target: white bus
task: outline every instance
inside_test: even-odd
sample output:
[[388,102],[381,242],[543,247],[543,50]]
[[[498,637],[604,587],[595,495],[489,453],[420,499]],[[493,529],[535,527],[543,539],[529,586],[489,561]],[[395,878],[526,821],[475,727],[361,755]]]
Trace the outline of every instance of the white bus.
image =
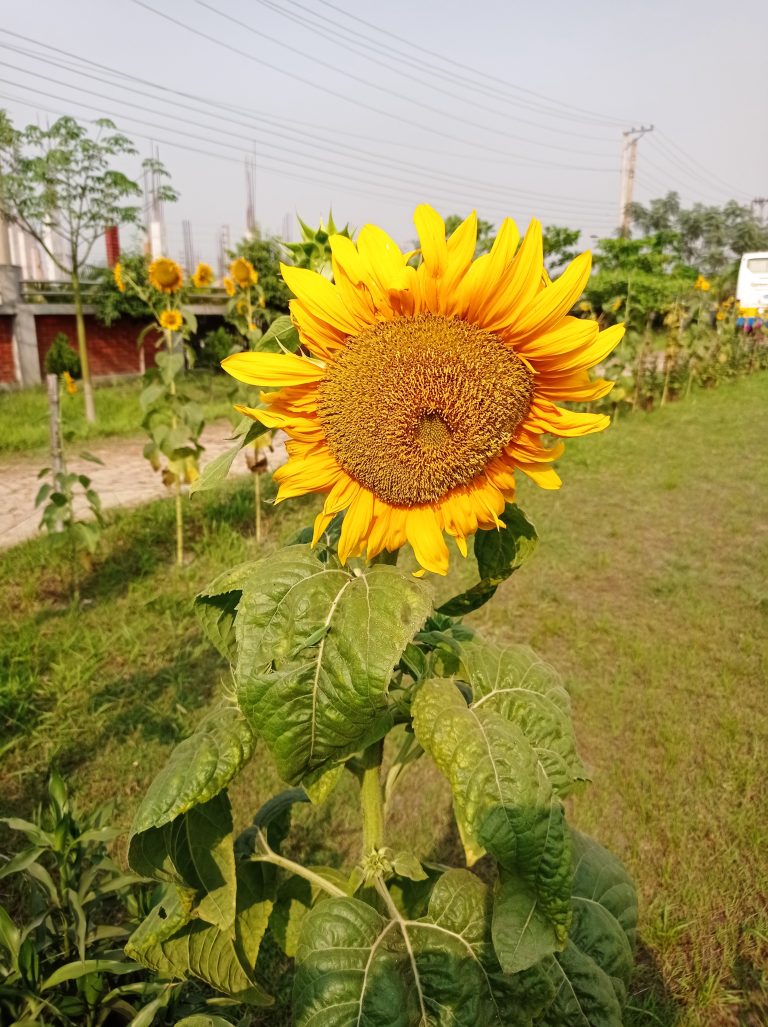
[[739,316],[748,319],[765,317],[768,312],[768,251],[747,253],[742,256],[738,275],[736,295]]

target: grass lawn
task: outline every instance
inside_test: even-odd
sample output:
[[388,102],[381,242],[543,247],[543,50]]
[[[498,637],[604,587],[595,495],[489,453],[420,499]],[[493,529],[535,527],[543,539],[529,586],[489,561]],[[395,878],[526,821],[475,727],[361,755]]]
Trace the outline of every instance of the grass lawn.
[[[139,396],[144,386],[140,377],[130,381],[112,385],[96,385],[94,391],[97,419],[96,424],[90,425],[85,421],[82,386],[76,396],[62,395],[62,417],[65,431],[72,433],[72,442],[114,436],[136,435],[141,432],[142,413],[139,404]],[[44,385],[16,391],[0,392],[0,455],[18,452],[43,452],[48,445],[48,404]],[[232,382],[227,376],[200,370],[193,373],[195,399],[204,407],[206,421],[227,416],[233,407],[226,390],[231,388]]]
[[[522,484],[519,501],[536,523],[542,540],[539,552],[471,622],[492,639],[528,642],[559,669],[570,687],[581,753],[593,770],[594,784],[571,805],[571,819],[623,857],[639,886],[641,902],[641,947],[626,1027],[757,1027],[768,1023],[768,706],[766,699],[768,647],[768,461],[763,456],[768,373],[694,394],[688,402],[620,421],[604,436],[572,442],[560,466],[565,485],[558,494]],[[85,584],[81,609],[68,608],[62,569],[42,538],[19,546],[1,557],[0,716],[5,717],[0,784],[3,804],[22,814],[30,812],[50,759],[66,770],[82,805],[116,797],[123,826],[171,746],[188,733],[229,671],[203,640],[191,611],[191,597],[220,570],[253,556],[251,491],[247,483],[193,501],[191,564],[179,573],[172,569],[172,504],[165,501],[111,516],[103,554]],[[456,838],[435,828],[449,808],[447,786],[423,762],[410,772],[420,783],[390,818],[388,843],[403,841],[425,857],[456,853]],[[323,838],[353,861],[359,844],[350,809],[356,798],[350,777],[320,810],[301,808],[290,844],[298,853],[313,846],[317,863],[332,859]],[[257,757],[235,787],[235,810],[241,825],[278,782],[267,757]],[[277,545],[311,517],[317,500],[282,505],[269,513],[266,547]],[[450,580],[436,583],[441,596],[471,579],[471,564],[457,560]],[[288,1023],[272,1011],[263,1024]]]

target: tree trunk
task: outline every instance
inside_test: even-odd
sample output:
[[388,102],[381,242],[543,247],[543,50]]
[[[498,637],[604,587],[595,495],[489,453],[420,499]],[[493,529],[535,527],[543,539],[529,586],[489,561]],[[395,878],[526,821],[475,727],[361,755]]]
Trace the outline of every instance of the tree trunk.
[[82,299],[78,272],[72,272],[72,284],[75,309],[78,350],[80,360],[85,406],[86,422],[91,423],[96,423],[96,415],[88,357]]

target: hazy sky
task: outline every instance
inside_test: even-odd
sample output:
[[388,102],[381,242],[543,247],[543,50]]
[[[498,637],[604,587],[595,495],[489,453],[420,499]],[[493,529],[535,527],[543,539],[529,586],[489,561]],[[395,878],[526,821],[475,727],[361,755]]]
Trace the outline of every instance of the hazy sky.
[[656,126],[639,144],[636,199],[645,200],[676,188],[686,202],[719,203],[768,195],[768,64],[765,59],[768,15],[766,0],[744,0],[729,4],[700,0],[502,2],[441,3],[433,0],[136,0],[3,3],[0,101],[18,125],[68,112],[82,121],[109,115],[146,155],[153,139],[182,199],[166,210],[169,250],[174,257],[182,252],[182,219],[189,219],[198,256],[215,261],[220,228],[228,224],[233,241],[244,231],[246,200],[244,155],[255,157],[255,215],[265,230],[281,233],[286,215],[316,222],[332,205],[336,219],[357,226],[375,220],[403,243],[412,239],[411,214],[417,202],[429,201],[443,213],[477,211],[492,222],[510,214],[523,224],[532,216],[582,229],[582,242],[613,232],[617,221],[621,132],[641,124]]

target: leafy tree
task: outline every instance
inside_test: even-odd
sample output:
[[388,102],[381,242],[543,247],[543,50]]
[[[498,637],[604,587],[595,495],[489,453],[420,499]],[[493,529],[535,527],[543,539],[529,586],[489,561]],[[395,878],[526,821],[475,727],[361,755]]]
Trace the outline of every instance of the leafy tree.
[[280,273],[280,262],[287,260],[282,242],[274,236],[263,236],[257,227],[252,234],[240,240],[234,250],[230,252],[230,257],[244,257],[252,263],[259,276],[259,284],[263,290],[265,302],[264,315],[268,324],[278,315],[288,313],[291,294],[284,282]]
[[[39,243],[58,268],[70,278],[76,314],[78,346],[82,370],[86,415],[88,422],[96,421],[87,350],[81,287],[83,273],[95,244],[108,225],[139,224],[141,208],[136,202],[142,191],[137,183],[111,166],[115,159],[136,154],[136,149],[127,137],[117,132],[113,123],[107,119],[97,120],[94,136],[71,117],[62,117],[46,130],[32,124],[21,130],[15,129],[5,112],[0,112],[0,202],[8,219],[19,225]],[[166,175],[165,169],[156,160],[147,160],[142,166],[161,176]],[[160,200],[175,200],[176,192],[165,184],[159,191]],[[63,253],[54,242],[55,237],[61,240]]]
[[549,274],[553,276],[559,274],[561,270],[579,254],[578,242],[581,234],[580,230],[554,225],[545,227],[543,233],[543,251],[545,263]]
[[697,203],[688,209],[683,208],[677,192],[669,192],[665,197],[651,200],[647,206],[637,203],[630,204],[629,211],[631,225],[645,235],[663,233],[669,248],[682,262],[694,266],[708,277],[733,275],[735,261],[745,252],[768,248],[768,227],[761,225],[751,208],[731,199],[723,207],[711,206]]
[[[112,268],[104,267],[94,269],[92,280],[96,286],[89,296],[96,318],[107,326],[124,317],[139,320],[146,320],[147,310],[145,302],[132,290],[121,291],[117,286]],[[120,264],[124,274],[145,289],[149,288],[148,270],[149,264],[147,258],[140,252],[126,252],[121,255]]]

